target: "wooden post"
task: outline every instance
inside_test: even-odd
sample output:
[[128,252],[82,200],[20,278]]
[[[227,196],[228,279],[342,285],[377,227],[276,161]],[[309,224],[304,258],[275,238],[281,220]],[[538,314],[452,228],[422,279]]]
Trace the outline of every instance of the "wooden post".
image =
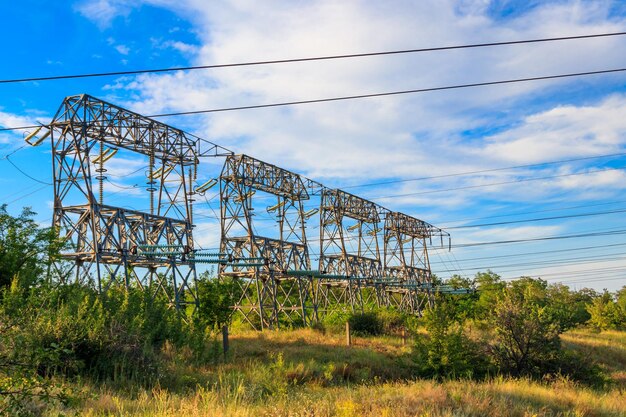
[[402,327],[401,332],[402,342],[402,346],[406,346],[407,340],[407,335],[406,328],[404,327]]
[[229,339],[228,326],[224,325],[222,328],[223,344],[223,350],[225,357],[229,349]]
[[350,325],[349,321],[346,321],[346,342],[347,346],[351,346],[351,332]]

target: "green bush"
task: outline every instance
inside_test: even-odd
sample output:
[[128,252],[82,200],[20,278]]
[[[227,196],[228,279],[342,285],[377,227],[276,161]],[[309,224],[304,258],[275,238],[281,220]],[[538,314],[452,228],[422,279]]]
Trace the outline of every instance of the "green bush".
[[360,313],[351,315],[348,320],[350,324],[351,331],[356,335],[379,335],[383,333],[383,324],[376,313],[372,312],[368,312],[364,313]]
[[32,217],[36,214],[28,208],[24,208],[18,217],[14,217],[7,213],[6,204],[0,206],[0,287],[8,287],[14,279],[18,279],[21,285],[33,285],[43,279],[52,260],[58,253],[61,243],[52,229],[39,227],[37,222]]
[[407,314],[392,308],[380,308],[376,313],[381,324],[383,333],[388,334],[396,334],[402,329],[407,327]]
[[35,367],[40,376],[62,375],[70,377],[79,376],[99,380],[116,381],[131,380],[141,384],[146,384],[159,380],[161,367],[159,353],[167,341],[175,346],[190,348],[196,356],[201,356],[210,346],[204,328],[195,324],[192,320],[184,321],[181,314],[168,306],[167,300],[153,296],[151,292],[137,289],[111,288],[105,296],[99,296],[93,288],[78,285],[51,287],[44,285],[26,290],[15,287],[5,290],[0,305],[0,317],[19,318],[0,343],[9,360],[26,362]]
[[240,296],[239,287],[234,281],[224,279],[220,280],[214,277],[210,277],[208,273],[203,273],[197,282],[197,289],[199,305],[198,312],[198,317],[209,326],[215,328],[220,328],[229,322],[231,317],[232,311],[231,307]]
[[[496,304],[490,323],[494,331],[490,352],[501,373],[517,376],[526,376],[534,378],[544,378],[554,376],[564,376],[589,385],[600,386],[606,384],[606,379],[597,365],[579,354],[562,348],[559,335],[566,329],[574,326],[577,308],[576,302],[567,307],[565,301],[573,295],[567,288],[549,288],[545,281],[524,278],[513,282],[501,293]],[[562,294],[558,297],[550,296],[550,289]]]
[[624,289],[618,294],[618,299],[616,302],[612,295],[606,291],[599,297],[593,300],[591,304],[586,308],[590,315],[589,324],[598,330],[619,329],[626,327],[626,303],[622,298],[626,299],[626,295],[624,295]]
[[348,312],[342,311],[335,311],[330,313],[324,314],[321,318],[320,322],[323,327],[328,330],[335,333],[342,332],[345,330],[345,324],[350,318],[352,314]]
[[528,291],[508,287],[496,304],[490,321],[495,333],[494,338],[490,351],[497,365],[502,372],[516,376],[525,376],[540,377],[550,369],[550,365],[558,356],[561,350],[559,335],[560,329],[557,323],[547,309],[536,304]]
[[469,338],[464,331],[462,323],[457,320],[455,306],[442,300],[435,308],[426,312],[423,318],[423,322],[428,334],[424,335],[418,335],[414,346],[413,355],[420,376],[439,379],[454,378],[464,378],[481,377],[489,371],[489,364],[481,350],[481,346]]

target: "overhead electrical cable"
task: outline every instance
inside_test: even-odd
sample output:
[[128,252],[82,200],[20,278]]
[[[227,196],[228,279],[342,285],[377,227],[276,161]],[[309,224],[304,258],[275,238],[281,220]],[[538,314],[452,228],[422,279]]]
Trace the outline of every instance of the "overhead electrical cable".
[[[560,266],[564,264],[573,265],[583,263],[593,263],[611,261],[626,260],[625,256],[617,257],[615,255],[624,255],[623,251],[616,253],[603,254],[595,256],[587,256],[566,258],[551,260],[533,261],[511,264],[482,266],[476,267],[466,267],[461,270],[485,270],[490,269],[497,270],[497,268],[525,267],[534,266],[541,266],[545,268],[555,266]],[[457,272],[461,269],[449,269],[445,267],[443,268],[449,272]],[[511,272],[519,269],[520,268],[504,270],[501,272]]]
[[[618,243],[614,244],[610,244],[590,246],[570,248],[566,249],[552,250],[518,253],[503,255],[489,256],[469,258],[463,258],[458,260],[458,262],[468,262],[478,260],[485,260],[507,258],[514,258],[526,256],[537,255],[545,255],[553,253],[570,252],[584,250],[604,249],[612,247],[626,246],[626,243]],[[431,265],[437,263],[435,262],[431,262]]]
[[[397,95],[421,93],[466,88],[517,83],[536,81],[586,76],[624,72],[626,68],[618,68],[614,69],[592,71],[551,75],[493,81],[482,82],[463,84],[397,91],[346,96],[284,102],[221,108],[197,110],[165,113],[150,115],[145,117],[156,118],[224,112],[276,107],[318,103],[360,99]],[[41,127],[37,125],[5,128],[0,128],[0,131],[20,130]]]
[[602,232],[595,232],[566,235],[560,235],[541,237],[536,238],[516,239],[495,241],[468,243],[453,244],[453,248],[460,248],[481,246],[496,245],[517,243],[528,242],[543,241],[578,238],[595,237],[617,235],[621,235],[626,234],[626,229],[619,229],[615,230]]
[[473,185],[467,186],[444,189],[433,190],[418,192],[394,195],[372,198],[369,200],[380,200],[394,198],[437,193],[461,190],[512,184],[523,182],[566,177],[585,175],[596,173],[622,170],[624,168],[620,167],[618,168],[610,168],[576,173],[562,174],[549,176],[525,178],[509,181],[493,183]]
[[324,98],[283,102],[233,107],[175,112],[150,115],[151,118],[159,118],[186,115],[204,114],[222,112],[267,108],[340,101],[361,99],[390,96],[421,93],[477,87],[546,80],[569,78],[605,74],[625,72],[626,68],[615,68],[617,69],[601,70],[562,74],[511,79],[463,84],[435,87],[386,92]]
[[9,205],[10,205],[20,200],[38,192],[51,185],[44,185],[26,194],[20,196],[4,204]]
[[33,177],[19,168],[16,164],[11,161],[8,155],[5,158],[13,167],[23,175],[28,178],[36,182],[46,185],[52,185],[52,183],[42,181],[38,179]]
[[626,209],[617,209],[619,210],[614,210],[598,212],[591,212],[557,216],[518,220],[498,222],[459,226],[447,227],[446,230],[461,229],[487,227],[504,225],[522,223],[545,221],[563,219],[584,217],[593,216],[607,215],[626,212]]
[[537,167],[546,165],[559,164],[587,160],[621,156],[625,156],[626,152],[619,152],[621,153],[616,153],[601,155],[568,159],[521,165],[480,170],[470,171],[432,176],[414,178],[393,180],[345,186],[339,187],[342,189],[358,188],[393,184],[397,183],[418,181],[469,175],[493,172],[511,170],[516,169]]
[[[597,268],[581,270],[576,270],[563,272],[559,272],[539,274],[526,274],[522,276],[537,277],[552,277],[557,276],[566,278],[569,276],[575,276],[580,274],[585,275],[589,273],[596,274],[601,273],[626,271],[626,267],[622,266],[616,267],[609,267]],[[517,277],[509,277],[504,280],[509,280],[514,279]],[[621,279],[626,279],[625,277]]]
[[626,202],[626,200],[619,200],[617,201],[613,201],[601,203],[572,206],[529,211],[488,216],[461,219],[446,221],[438,224],[439,226],[447,229],[450,226],[445,226],[451,223],[458,223],[468,221],[489,219],[496,218],[518,216],[529,214],[567,210],[582,208],[594,207],[607,205],[618,204]]
[[144,74],[149,73],[157,73],[213,69],[252,66],[281,64],[315,61],[344,59],[368,57],[393,55],[419,53],[500,46],[538,43],[612,37],[626,35],[626,31],[605,33],[531,39],[458,45],[424,48],[396,50],[374,52],[318,56],[297,58],[253,61],[234,63],[175,67],[117,71],[93,73],[72,74],[51,76],[38,76],[32,77],[0,80],[0,84],[48,81],[56,80],[101,77]]

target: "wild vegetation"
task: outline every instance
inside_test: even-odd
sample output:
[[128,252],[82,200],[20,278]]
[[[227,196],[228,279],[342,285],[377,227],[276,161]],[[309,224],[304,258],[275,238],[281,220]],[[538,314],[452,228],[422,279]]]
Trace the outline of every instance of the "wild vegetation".
[[[477,273],[473,283],[455,276],[446,283],[460,287],[476,284],[478,292],[462,296],[437,295],[437,306],[418,318],[390,309],[371,308],[365,313],[328,315],[312,329],[293,328],[260,333],[231,325],[231,349],[225,355],[218,340],[218,327],[228,322],[233,283],[218,281],[205,274],[198,282],[200,306],[194,314],[174,311],[165,299],[138,289],[113,288],[103,296],[88,284],[54,285],[47,281],[47,270],[59,247],[52,231],[38,228],[27,210],[15,219],[2,209],[0,223],[0,415],[33,415],[246,416],[251,414],[284,416],[517,415],[622,416],[626,413],[626,288],[614,293],[587,290],[573,291],[565,286],[527,277],[506,283],[492,272]],[[353,346],[345,346],[344,324],[349,320],[355,336]],[[408,329],[409,339],[405,345],[399,336],[401,329]]]

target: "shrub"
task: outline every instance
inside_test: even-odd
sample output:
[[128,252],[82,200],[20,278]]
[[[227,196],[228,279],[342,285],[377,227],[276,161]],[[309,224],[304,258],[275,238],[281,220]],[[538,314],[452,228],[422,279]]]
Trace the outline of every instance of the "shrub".
[[401,329],[406,327],[407,323],[407,315],[395,309],[391,308],[382,308],[376,311],[382,327],[382,332],[386,334],[391,334],[398,333]]
[[193,348],[195,354],[203,354],[202,349],[210,349],[204,329],[184,320],[179,312],[168,307],[167,300],[153,296],[149,290],[111,288],[107,294],[101,297],[91,288],[79,285],[63,286],[55,288],[43,285],[29,290],[12,289],[5,292],[0,305],[0,316],[19,318],[0,344],[14,362],[25,361],[33,365],[41,376],[60,374],[71,377],[83,376],[98,380],[122,381],[128,379],[141,384],[152,383],[160,377],[160,363],[158,355],[167,340],[175,346]]
[[0,287],[8,287],[14,278],[18,279],[22,285],[31,285],[41,280],[45,274],[52,260],[56,255],[61,247],[61,243],[57,238],[52,228],[40,228],[33,218],[35,212],[25,207],[18,217],[14,217],[7,213],[6,204],[0,206]]
[[348,322],[350,323],[351,331],[356,335],[379,335],[383,333],[383,325],[377,314],[373,312],[365,312],[367,313],[354,314],[349,317]]
[[586,308],[590,315],[589,323],[595,328],[599,330],[617,329],[626,327],[626,302],[624,308],[620,303],[620,298],[617,303],[610,293],[605,291],[603,295],[593,300],[593,302]]
[[548,314],[545,307],[541,307],[532,302],[525,294],[512,288],[508,288],[496,304],[491,321],[495,332],[495,338],[490,350],[501,371],[516,376],[542,376],[549,367],[549,363],[557,359],[560,349],[559,328],[552,316]]
[[231,280],[219,280],[205,273],[198,279],[197,286],[199,304],[198,313],[199,318],[209,326],[215,328],[220,328],[229,322],[232,312],[231,306],[234,304],[236,298],[240,296],[238,284]]
[[335,333],[344,331],[345,327],[345,323],[350,319],[351,315],[352,314],[344,311],[335,311],[330,313],[326,313],[321,317],[320,322],[322,326],[330,331]]
[[462,324],[456,318],[454,306],[449,303],[442,301],[433,309],[426,312],[423,319],[428,335],[419,335],[414,348],[414,359],[420,376],[440,379],[449,378],[460,378],[481,377],[487,373],[489,365],[480,349],[480,345],[472,340],[465,334]]

